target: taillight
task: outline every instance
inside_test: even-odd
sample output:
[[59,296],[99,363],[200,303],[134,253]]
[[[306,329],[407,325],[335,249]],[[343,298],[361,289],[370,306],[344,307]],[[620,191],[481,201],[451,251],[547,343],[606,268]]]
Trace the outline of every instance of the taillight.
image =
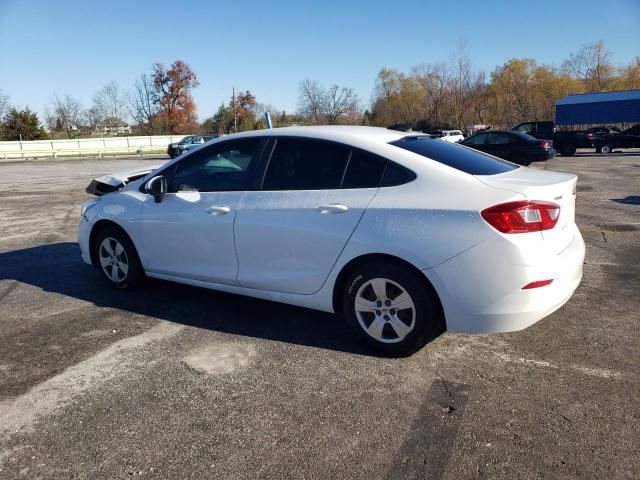
[[544,140],[539,143],[540,147],[544,149],[550,149],[552,146],[552,142],[548,140]]
[[532,282],[522,287],[522,290],[525,290],[538,288],[550,285],[553,281],[553,279],[548,279],[550,280],[541,280]]
[[482,217],[492,226],[502,233],[523,233],[547,230],[554,228],[558,221],[560,213],[560,206],[554,203],[542,201],[517,201],[496,205],[488,208],[481,211]]

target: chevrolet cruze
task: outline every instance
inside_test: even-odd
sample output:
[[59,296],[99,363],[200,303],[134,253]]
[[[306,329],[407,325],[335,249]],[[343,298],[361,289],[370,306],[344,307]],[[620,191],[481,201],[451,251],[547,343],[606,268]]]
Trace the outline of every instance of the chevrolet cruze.
[[581,281],[585,246],[574,220],[577,177],[572,174],[532,170],[462,146],[433,139],[426,135],[369,127],[329,126],[274,129],[227,135],[152,171],[107,177],[112,183],[99,198],[83,204],[78,238],[84,261],[96,267],[107,282],[118,289],[136,287],[146,276],[342,314],[363,341],[389,355],[407,355],[442,332],[507,332],[525,328],[563,306]]

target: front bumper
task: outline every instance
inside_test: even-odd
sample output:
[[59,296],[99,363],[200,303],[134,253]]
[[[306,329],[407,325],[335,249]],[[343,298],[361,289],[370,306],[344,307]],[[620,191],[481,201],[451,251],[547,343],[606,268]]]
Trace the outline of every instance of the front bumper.
[[[568,301],[582,280],[585,245],[577,226],[572,225],[575,230],[571,242],[559,253],[553,254],[541,249],[537,254],[535,249],[524,249],[506,240],[500,234],[470,249],[440,265],[425,271],[425,275],[431,280],[439,295],[443,306],[448,332],[491,333],[518,331],[528,327],[554,312]],[[553,279],[552,284],[539,288],[525,290],[521,288],[533,281]]]
[[92,265],[90,253],[90,237],[92,225],[85,217],[81,217],[78,230],[78,243],[80,248],[83,261],[88,264]]

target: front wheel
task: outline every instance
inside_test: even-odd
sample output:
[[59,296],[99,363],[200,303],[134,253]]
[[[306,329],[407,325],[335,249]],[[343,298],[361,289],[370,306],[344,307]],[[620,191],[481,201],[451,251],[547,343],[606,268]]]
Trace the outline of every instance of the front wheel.
[[347,288],[344,294],[344,313],[347,321],[359,337],[376,350],[384,354],[394,356],[406,356],[414,352],[442,331],[444,323],[439,303],[432,289],[416,273],[394,264],[376,264],[364,267],[352,274],[347,283]]
[[144,272],[134,245],[127,235],[118,228],[110,226],[101,230],[96,236],[94,247],[96,253],[97,265],[102,276],[110,286],[120,289],[129,289],[137,287],[142,281],[144,277]]
[[600,147],[600,152],[598,153],[607,154],[611,153],[612,150],[611,146],[607,145],[602,145],[604,146]]

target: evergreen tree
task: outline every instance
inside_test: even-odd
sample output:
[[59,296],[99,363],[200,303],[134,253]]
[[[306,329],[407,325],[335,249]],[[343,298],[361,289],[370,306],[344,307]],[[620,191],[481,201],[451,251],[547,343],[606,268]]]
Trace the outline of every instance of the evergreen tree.
[[9,109],[2,122],[2,131],[5,140],[31,140],[46,139],[47,136],[41,125],[36,113],[31,111],[27,108],[20,111],[13,107]]

